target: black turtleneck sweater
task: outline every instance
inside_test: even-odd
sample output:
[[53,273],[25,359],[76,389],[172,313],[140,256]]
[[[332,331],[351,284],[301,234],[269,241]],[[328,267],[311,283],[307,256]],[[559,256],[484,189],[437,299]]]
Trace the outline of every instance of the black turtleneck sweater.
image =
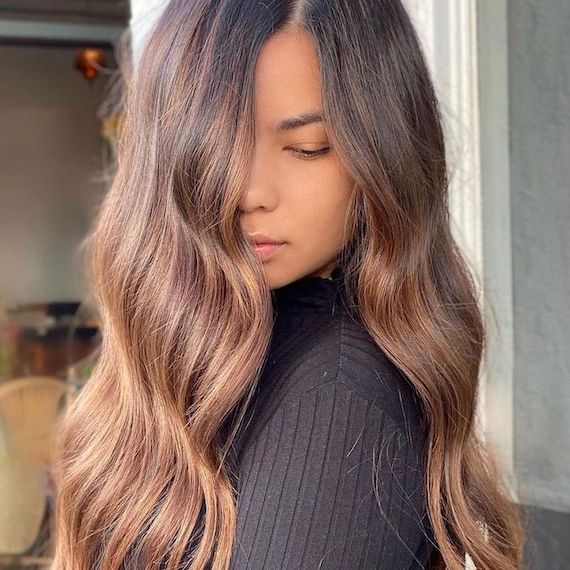
[[238,521],[231,570],[402,570],[426,568],[434,543],[425,505],[425,452],[427,428],[419,400],[410,383],[373,340],[347,303],[340,267],[335,269],[331,279],[309,276],[272,291],[275,320],[270,350],[254,397],[233,447],[238,495]]

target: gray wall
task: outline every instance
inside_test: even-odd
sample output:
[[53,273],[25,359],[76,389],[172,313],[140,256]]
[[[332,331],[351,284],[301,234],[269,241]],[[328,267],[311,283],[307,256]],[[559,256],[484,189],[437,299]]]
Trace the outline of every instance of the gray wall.
[[[101,140],[96,112],[102,97],[105,78],[101,77],[90,85],[72,65],[77,48],[0,46],[0,298],[7,304],[81,299],[84,292],[83,276],[76,249],[87,230],[92,209],[104,186],[98,179],[101,163]],[[109,59],[108,66],[115,66]]]
[[129,14],[129,4],[128,0],[16,0],[0,0],[0,13],[3,18],[13,18],[34,20],[50,20],[60,22],[66,21],[71,22],[75,21],[83,23],[117,23],[124,24]]
[[515,463],[522,503],[560,511],[570,511],[570,2],[566,0],[508,0],[508,15],[511,199],[514,300],[514,339]]

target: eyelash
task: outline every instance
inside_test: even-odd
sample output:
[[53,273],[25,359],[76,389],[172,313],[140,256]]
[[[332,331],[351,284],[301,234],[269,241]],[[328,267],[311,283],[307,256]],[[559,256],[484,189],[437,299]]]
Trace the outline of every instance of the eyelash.
[[292,148],[290,149],[293,154],[301,158],[301,159],[310,160],[317,158],[318,156],[326,154],[330,149],[330,147],[326,147],[315,151],[309,151],[301,149],[296,149]]

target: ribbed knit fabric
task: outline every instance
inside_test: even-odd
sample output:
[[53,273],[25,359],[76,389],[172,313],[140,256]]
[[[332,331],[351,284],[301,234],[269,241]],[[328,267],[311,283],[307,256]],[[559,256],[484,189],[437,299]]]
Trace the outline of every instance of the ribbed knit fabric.
[[305,277],[272,292],[275,317],[272,342],[258,387],[232,451],[238,492],[238,525],[231,565],[231,570],[318,570],[401,570],[425,568],[434,543],[425,505],[425,450],[427,430],[419,401],[407,379],[376,344],[347,304],[341,269],[336,268],[331,278]]

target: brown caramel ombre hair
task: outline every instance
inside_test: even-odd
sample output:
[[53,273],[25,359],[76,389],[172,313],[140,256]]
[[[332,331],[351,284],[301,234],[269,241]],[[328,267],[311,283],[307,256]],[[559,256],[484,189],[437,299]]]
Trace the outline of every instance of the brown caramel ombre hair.
[[91,283],[102,320],[102,349],[93,375],[67,412],[59,434],[56,467],[56,552],[52,570],[178,569],[229,568],[236,524],[236,492],[231,483],[227,455],[265,362],[273,326],[271,294],[258,261],[240,228],[240,201],[247,185],[254,147],[254,70],[261,45],[276,29],[300,25],[313,37],[320,63],[324,117],[331,142],[355,181],[346,244],[339,257],[344,269],[345,286],[366,327],[379,346],[407,376],[421,398],[430,429],[426,483],[429,515],[437,543],[430,568],[463,569],[466,552],[479,570],[520,569],[523,532],[517,508],[504,487],[491,455],[476,436],[475,414],[485,335],[475,282],[451,234],[448,210],[448,178],[440,111],[416,33],[400,0],[172,0],[161,16],[128,83],[115,174],[87,240]]

